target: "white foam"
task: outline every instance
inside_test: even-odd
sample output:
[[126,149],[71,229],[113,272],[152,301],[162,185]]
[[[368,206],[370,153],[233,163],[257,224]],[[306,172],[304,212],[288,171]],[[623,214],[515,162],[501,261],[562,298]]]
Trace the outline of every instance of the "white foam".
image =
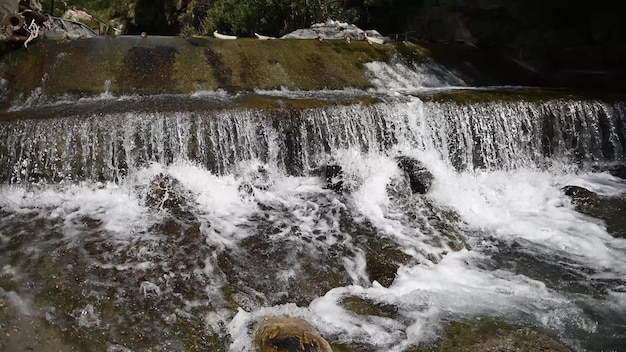
[[92,304],[88,304],[83,308],[77,308],[74,313],[78,323],[78,326],[82,327],[91,328],[100,327],[101,322],[100,319],[99,314]]
[[395,63],[372,62],[364,64],[370,73],[370,81],[376,87],[378,91],[388,91],[408,93],[417,91],[421,88],[462,87],[467,86],[464,82],[454,74],[435,62],[430,61],[418,65],[408,66],[399,62]]
[[[63,219],[70,229],[73,221],[79,222],[83,216],[102,221],[105,229],[121,235],[128,234],[129,230],[135,227],[141,227],[147,215],[147,209],[143,206],[135,193],[123,186],[109,183],[107,184],[89,184],[65,186],[43,186],[38,189],[31,189],[26,187],[12,186],[3,186],[0,191],[4,195],[0,200],[0,206],[9,208],[13,212],[20,213],[38,211],[44,217]],[[76,233],[69,230],[66,234]]]
[[[473,252],[463,251],[446,256],[438,265],[421,265],[402,268],[392,286],[388,288],[377,285],[367,288],[352,286],[333,289],[324,296],[312,302],[309,309],[316,315],[308,317],[311,321],[321,320],[320,332],[324,336],[342,341],[357,341],[375,346],[380,350],[401,351],[418,343],[434,340],[446,321],[464,316],[489,315],[507,320],[515,319],[518,324],[525,319],[542,322],[545,328],[561,330],[572,326],[590,332],[595,331],[596,325],[577,307],[567,298],[546,288],[542,282],[529,279],[523,276],[501,271],[490,272],[477,269],[467,262],[480,254]],[[344,296],[361,296],[377,302],[395,305],[412,323],[403,325],[394,320],[381,317],[362,316],[345,310],[339,303]]]
[[[533,243],[533,250],[548,256],[556,255],[568,258],[601,271],[608,271],[616,273],[626,273],[626,260],[623,255],[626,245],[623,240],[616,239],[609,235],[602,223],[576,212],[570,201],[561,190],[562,186],[582,180],[590,183],[599,176],[587,177],[574,176],[546,171],[520,170],[512,172],[505,171],[452,173],[440,176],[432,194],[433,199],[455,208],[467,223],[507,242],[521,240]],[[593,183],[599,188],[607,190],[602,184]]]

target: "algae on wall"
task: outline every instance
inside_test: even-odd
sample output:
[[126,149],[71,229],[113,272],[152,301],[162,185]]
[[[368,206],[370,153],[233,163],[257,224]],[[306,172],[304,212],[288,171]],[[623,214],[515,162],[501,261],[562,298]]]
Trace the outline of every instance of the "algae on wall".
[[283,88],[303,90],[340,89],[348,87],[365,88],[370,85],[364,63],[387,60],[395,50],[393,45],[373,46],[364,41],[348,43],[343,41],[291,40],[260,41],[255,39],[240,39],[232,41],[223,41],[211,38],[147,37],[126,36],[122,37],[103,37],[67,42],[42,41],[33,45],[27,50],[17,50],[5,54],[0,65],[0,76],[8,82],[8,99],[27,96],[38,88],[48,97],[67,95],[96,96],[106,91],[115,94],[183,94],[201,90],[252,91],[256,89],[278,89]]

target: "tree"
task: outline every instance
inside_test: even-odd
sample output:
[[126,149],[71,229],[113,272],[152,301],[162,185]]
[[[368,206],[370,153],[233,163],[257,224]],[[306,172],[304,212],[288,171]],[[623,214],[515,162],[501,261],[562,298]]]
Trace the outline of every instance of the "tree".
[[329,18],[345,21],[353,21],[356,17],[356,12],[348,8],[344,8],[344,1],[337,0],[216,0],[206,13],[206,17],[202,24],[202,28],[197,29],[206,34],[217,30],[249,37],[254,32],[260,32],[273,35],[283,35],[296,29],[309,27],[313,23],[322,22]]

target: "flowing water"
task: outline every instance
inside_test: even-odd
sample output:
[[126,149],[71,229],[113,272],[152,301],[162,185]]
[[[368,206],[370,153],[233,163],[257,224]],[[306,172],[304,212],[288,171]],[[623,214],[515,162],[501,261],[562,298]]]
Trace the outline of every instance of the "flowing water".
[[[412,94],[426,86],[461,85],[439,69],[408,74],[397,67],[372,66],[379,91],[317,92],[332,101],[334,95],[366,94],[380,98],[378,103],[332,106],[304,110],[198,109],[202,102],[230,98],[223,93],[141,98],[104,96],[95,100],[16,107],[15,118],[0,122],[0,297],[26,315],[44,321],[72,347],[91,351],[180,351],[209,350],[253,351],[254,324],[265,316],[286,315],[305,318],[331,342],[361,351],[404,351],[435,341],[448,322],[488,316],[552,334],[576,351],[626,351],[626,228],[579,212],[562,188],[571,184],[584,187],[617,204],[608,219],[625,218],[626,181],[603,170],[626,162],[626,103],[572,99],[460,103],[426,101]],[[416,159],[433,174],[433,185],[426,195],[412,193],[407,174],[398,166],[398,158]],[[278,97],[311,96],[314,92],[256,92]]]

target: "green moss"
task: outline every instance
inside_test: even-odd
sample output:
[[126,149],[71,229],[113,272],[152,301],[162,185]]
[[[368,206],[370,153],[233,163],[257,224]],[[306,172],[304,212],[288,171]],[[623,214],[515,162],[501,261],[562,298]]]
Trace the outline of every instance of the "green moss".
[[389,52],[394,55],[395,58],[400,58],[404,62],[408,64],[417,64],[423,62],[429,51],[416,45],[409,42],[400,42],[395,44],[395,51]]
[[172,327],[172,335],[180,339],[184,345],[187,352],[202,352],[209,351],[222,352],[228,350],[228,340],[227,336],[221,336],[217,334],[207,333],[205,328],[204,323],[201,319],[191,318],[183,318],[179,317]]
[[247,38],[230,41],[202,38],[157,37],[144,39],[133,37],[102,38],[65,42],[42,41],[28,50],[16,50],[2,56],[0,68],[3,77],[9,81],[7,96],[14,100],[19,94],[28,95],[37,87],[43,87],[46,94],[50,96],[69,94],[80,96],[98,95],[106,90],[116,94],[134,93],[140,94],[181,93],[222,88],[231,91],[251,91],[255,89],[278,89],[282,87],[301,90],[338,89],[349,87],[365,88],[370,85],[364,63],[385,60],[389,57],[388,51],[394,51],[393,46],[372,46],[363,41],[348,43],[344,41],[290,40],[261,41]]
[[554,352],[565,352],[570,350],[566,347],[545,334],[528,328],[515,326],[501,320],[485,317],[481,317],[472,321],[458,322],[451,322],[445,329],[442,337],[439,342],[431,346],[424,346],[411,350],[411,352],[470,352],[493,351],[508,351],[531,352],[539,351]]
[[[77,42],[65,42],[52,46],[46,43],[46,51],[55,56],[49,66],[44,68],[48,76],[45,83],[45,92],[49,95],[73,94],[80,96],[90,96],[97,95],[107,90],[112,91],[117,91],[115,76],[117,69],[117,62],[121,60],[123,50],[107,50],[106,43],[96,43],[100,45],[82,45]],[[109,39],[97,39],[103,41]]]
[[369,315],[373,316],[382,317],[392,318],[396,316],[399,309],[394,305],[377,302],[367,298],[357,297],[347,297],[342,300],[341,303],[346,309],[360,315]]
[[233,287],[229,284],[225,284],[221,289],[222,294],[226,301],[229,305],[232,310],[235,310],[241,306]]
[[340,263],[325,263],[323,266],[318,263],[306,261],[303,265],[303,269],[307,276],[302,281],[310,285],[303,285],[303,288],[309,287],[309,289],[314,289],[319,297],[333,288],[346,286],[350,284],[350,279],[343,267]]
[[211,66],[206,65],[206,58],[202,50],[200,50],[196,47],[190,46],[184,48],[178,52],[175,59],[173,77],[176,87],[177,92],[187,92],[199,90],[214,90],[219,87],[213,75],[213,70]]
[[412,260],[411,256],[405,253],[400,249],[399,245],[392,240],[379,235],[367,238],[366,247],[366,269],[371,281],[377,281],[382,285],[388,287],[392,283],[396,276],[398,268],[402,265],[408,264]]

